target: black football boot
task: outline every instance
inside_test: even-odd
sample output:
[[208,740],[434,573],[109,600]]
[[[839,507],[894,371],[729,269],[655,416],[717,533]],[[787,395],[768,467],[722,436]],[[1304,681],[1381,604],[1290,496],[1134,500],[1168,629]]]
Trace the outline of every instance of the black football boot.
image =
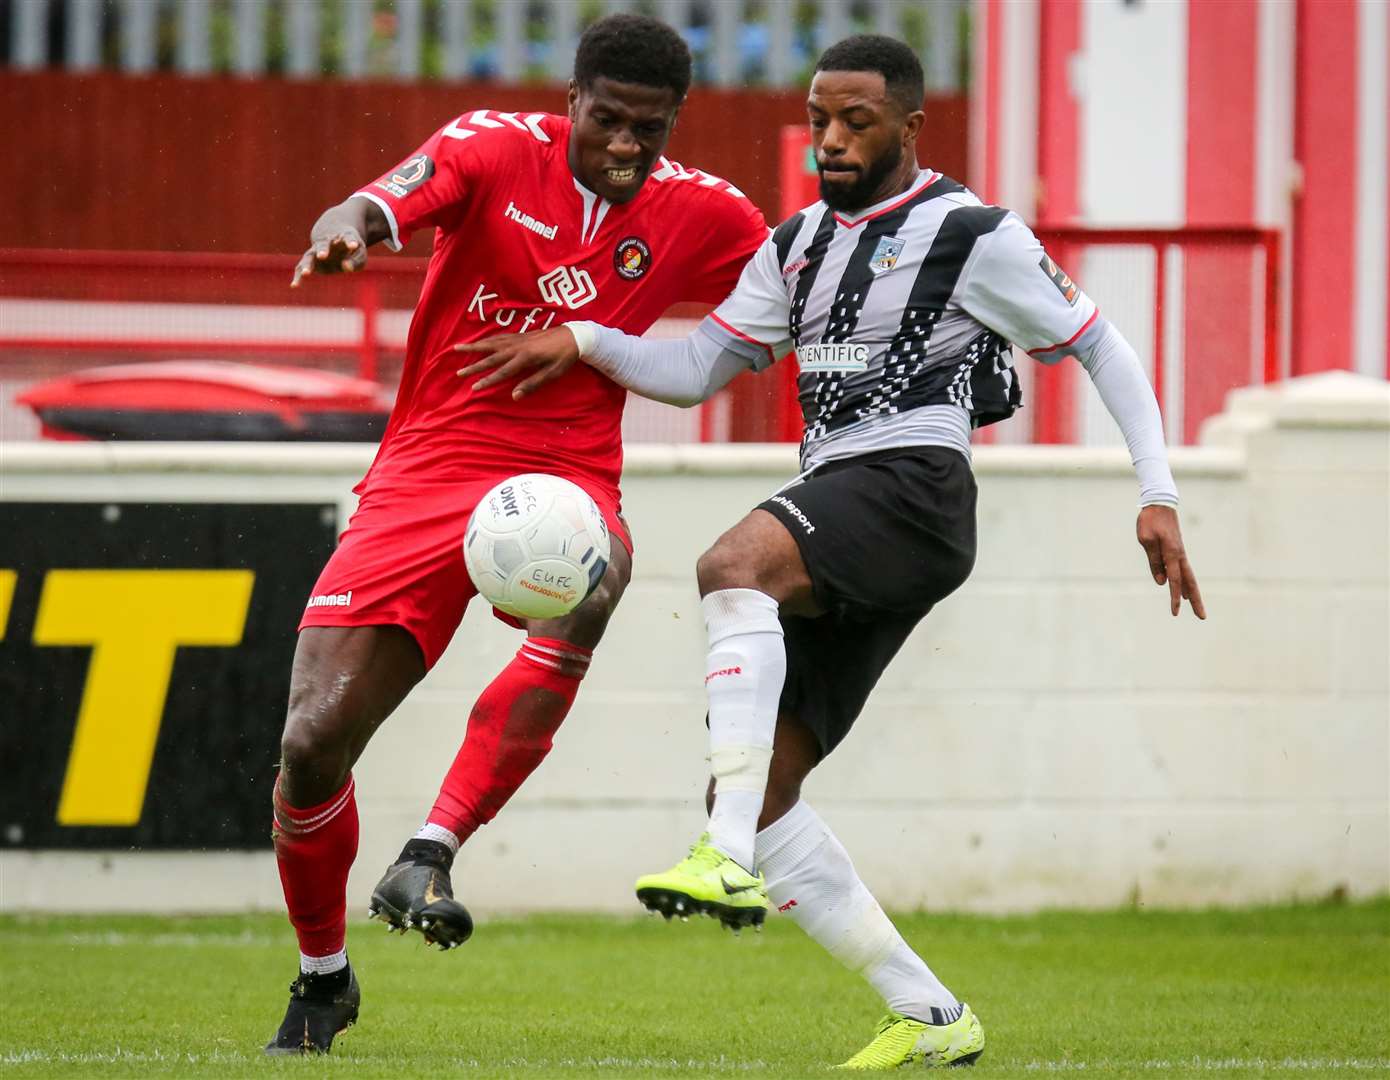
[[350,966],[339,971],[327,974],[302,973],[290,987],[290,998],[285,1017],[276,1035],[264,1048],[267,1055],[325,1054],[330,1051],[334,1037],[355,1023],[359,1015],[360,987]]
[[369,916],[387,922],[389,927],[403,933],[412,929],[420,932],[428,944],[438,945],[443,951],[461,945],[472,935],[473,921],[467,909],[454,898],[450,876],[453,854],[446,845],[436,841],[413,839],[406,845],[397,861],[391,865],[373,891],[369,908]]

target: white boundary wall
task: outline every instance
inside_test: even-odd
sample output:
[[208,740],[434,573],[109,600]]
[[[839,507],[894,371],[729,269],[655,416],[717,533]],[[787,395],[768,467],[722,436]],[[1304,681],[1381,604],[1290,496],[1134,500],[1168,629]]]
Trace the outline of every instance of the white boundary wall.
[[[1234,395],[1228,412],[1209,425],[1204,446],[1174,452],[1188,545],[1211,617],[1172,619],[1133,539],[1135,482],[1122,450],[987,447],[978,450],[981,548],[973,579],[923,623],[888,672],[851,738],[811,779],[807,794],[844,840],[885,905],[997,911],[1055,906],[1222,904],[1316,897],[1342,887],[1358,897],[1390,888],[1390,385],[1335,373]],[[624,493],[638,542],[637,574],[550,759],[501,815],[466,847],[455,875],[462,895],[481,912],[524,908],[632,911],[631,879],[670,862],[701,828],[705,745],[701,675],[703,633],[690,568],[707,542],[795,471],[790,447],[631,447]],[[0,497],[7,499],[342,500],[370,457],[363,447],[0,445]],[[359,914],[377,877],[427,810],[478,691],[514,652],[519,638],[476,606],[444,660],[378,735],[356,770],[364,835],[350,899]],[[0,907],[4,909],[278,909],[281,897],[270,851],[252,854],[0,853]]]

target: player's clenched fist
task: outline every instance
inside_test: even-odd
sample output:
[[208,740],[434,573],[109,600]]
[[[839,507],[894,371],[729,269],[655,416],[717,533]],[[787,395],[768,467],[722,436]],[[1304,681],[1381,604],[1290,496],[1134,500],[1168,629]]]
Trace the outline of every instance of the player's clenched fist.
[[311,245],[301,258],[295,268],[290,287],[297,287],[302,277],[311,273],[332,273],[357,271],[365,266],[367,258],[367,245],[356,228],[346,225],[331,232],[315,233],[311,239]]
[[576,337],[567,327],[560,327],[527,334],[496,335],[473,343],[456,344],[454,348],[456,352],[480,354],[474,362],[458,370],[456,375],[464,377],[490,372],[473,384],[473,390],[481,391],[515,378],[527,371],[536,370],[533,374],[521,381],[512,391],[512,398],[518,400],[563,375],[580,357]]

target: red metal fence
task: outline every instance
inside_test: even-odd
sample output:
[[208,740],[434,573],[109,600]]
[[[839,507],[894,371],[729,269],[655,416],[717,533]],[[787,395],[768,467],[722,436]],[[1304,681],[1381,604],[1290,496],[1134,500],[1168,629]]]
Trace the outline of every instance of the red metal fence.
[[[36,437],[38,423],[13,405],[14,396],[32,383],[98,364],[147,359],[235,358],[256,362],[300,365],[365,377],[392,389],[398,382],[409,323],[428,261],[424,259],[378,255],[358,274],[311,278],[294,291],[288,287],[296,256],[0,249],[0,438]],[[744,376],[707,404],[690,411],[632,398],[625,417],[625,434],[633,441],[757,441],[799,438],[789,367],[763,376]],[[659,335],[685,335],[705,309],[686,305],[674,310],[651,331]]]
[[[360,274],[312,278],[296,291],[287,287],[296,256],[0,249],[0,409],[8,409],[14,393],[29,383],[93,364],[135,359],[231,357],[310,366],[363,376],[391,387],[397,383],[411,312],[423,278],[426,260],[378,256]],[[1218,411],[1229,389],[1279,377],[1281,370],[1279,234],[1257,229],[1104,230],[1041,227],[1039,238],[1151,363],[1151,373],[1173,443],[1194,442],[1202,420]],[[690,413],[634,399],[629,408],[628,438],[661,441],[794,440],[801,430],[794,395],[794,364],[784,362],[765,375],[741,377],[716,399]],[[1030,406],[1012,423],[981,432],[985,441],[1081,442],[1114,441],[1104,419],[1093,424],[1093,396],[1076,364],[1043,367],[1019,357]],[[686,308],[653,329],[656,334],[685,333],[700,311]],[[11,411],[3,431],[10,438],[27,430]]]
[[[297,256],[150,252],[106,252],[0,249],[0,299],[6,303],[6,318],[0,325],[0,347],[7,355],[102,356],[230,355],[318,364],[330,358],[334,367],[349,367],[362,378],[383,381],[382,356],[399,363],[405,344],[405,324],[421,288],[427,259],[376,257],[364,273],[309,280],[297,291],[288,287]],[[384,307],[406,317],[383,322]]]
[[[1172,443],[1195,443],[1202,421],[1220,411],[1225,395],[1236,387],[1279,379],[1282,371],[1280,232],[1252,227],[1193,227],[1172,229],[1039,227],[1034,231],[1056,262],[1063,266],[1135,346],[1149,370]],[[1086,442],[1084,375],[1073,365],[1033,366],[1031,441],[1043,443]]]

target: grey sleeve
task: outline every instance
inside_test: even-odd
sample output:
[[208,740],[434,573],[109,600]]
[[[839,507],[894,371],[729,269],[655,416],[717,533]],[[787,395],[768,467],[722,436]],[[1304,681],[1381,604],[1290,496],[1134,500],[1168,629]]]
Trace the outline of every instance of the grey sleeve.
[[1093,301],[1052,261],[1027,225],[1010,211],[994,231],[980,238],[965,265],[953,299],[971,316],[1042,362],[1056,362],[1071,354],[1070,346],[1092,327],[1098,311]]
[[1105,407],[1120,428],[1128,448],[1140,485],[1140,505],[1178,505],[1178,492],[1168,463],[1161,417],[1155,394],[1134,350],[1119,331],[1105,319],[1099,317],[1070,348],[1087,372]]
[[672,340],[638,338],[596,323],[580,322],[565,324],[574,334],[584,361],[627,389],[644,397],[681,407],[691,407],[708,399],[741,372],[757,366],[745,350],[731,348],[718,328],[707,319],[687,338]]

